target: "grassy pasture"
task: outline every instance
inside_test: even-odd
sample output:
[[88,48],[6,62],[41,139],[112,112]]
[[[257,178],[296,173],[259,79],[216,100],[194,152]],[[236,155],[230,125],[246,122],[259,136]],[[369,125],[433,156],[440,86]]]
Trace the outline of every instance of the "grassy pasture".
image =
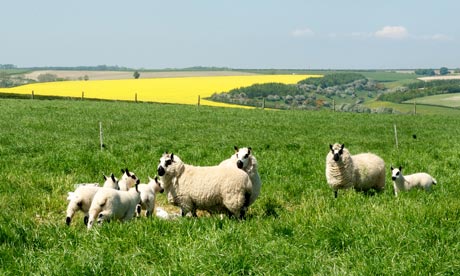
[[[276,111],[120,102],[0,99],[0,176],[3,181],[0,187],[0,275],[80,275],[84,274],[161,275],[408,275],[455,275],[460,273],[460,202],[458,198],[460,117],[452,115],[386,115],[296,111]],[[148,175],[153,176],[159,158],[164,151],[172,151],[188,163],[198,165],[214,165],[231,155],[233,145],[252,146],[259,161],[261,178],[263,183],[261,195],[251,208],[245,222],[206,216],[168,221],[141,218],[127,223],[113,222],[86,232],[81,215],[76,217],[70,228],[65,225],[66,196],[76,183],[102,181],[102,174],[119,173],[120,169],[128,167],[146,182]],[[389,169],[390,164],[404,166],[407,172],[425,171],[435,176],[439,183],[430,194],[416,190],[393,197],[389,170],[386,191],[373,196],[349,191],[339,193],[337,200],[326,183],[324,170],[328,144],[343,141],[352,153],[371,151],[381,156]],[[103,124],[106,147],[102,152],[99,148],[99,121]],[[165,195],[159,195],[157,205],[168,206]],[[396,150],[393,128],[397,124],[399,148]]]

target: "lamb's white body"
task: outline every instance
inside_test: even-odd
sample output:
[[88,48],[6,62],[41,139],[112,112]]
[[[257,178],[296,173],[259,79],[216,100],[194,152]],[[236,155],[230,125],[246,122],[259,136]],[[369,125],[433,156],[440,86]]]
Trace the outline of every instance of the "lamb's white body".
[[158,175],[171,203],[180,207],[183,216],[190,212],[196,217],[196,209],[205,210],[211,213],[227,213],[235,216],[239,218],[243,218],[248,207],[252,191],[252,185],[247,173],[237,168],[229,168],[220,166],[206,167],[193,166],[185,164],[175,155],[166,153],[161,157],[158,169]]
[[[148,218],[149,217],[151,216],[155,207],[156,194],[159,193],[163,193],[164,189],[161,186],[157,179],[158,178],[153,179],[149,177],[149,183],[147,184],[140,184],[139,183],[138,188],[140,195],[141,202],[140,207],[145,210],[146,210],[145,214]],[[140,210],[138,210],[137,214],[140,215]]]
[[[91,183],[89,184],[79,184],[77,188],[74,192],[69,192],[67,200],[69,200],[69,202],[66,213],[66,224],[69,226],[73,217],[77,211],[81,211],[85,213],[84,220],[86,226],[88,219],[88,213],[93,199],[95,194],[101,187],[96,183]],[[102,187],[118,190],[118,181],[112,173],[110,177],[104,176],[105,181]]]
[[89,212],[89,219],[87,227],[91,229],[95,221],[101,223],[104,221],[109,221],[112,219],[124,221],[131,220],[134,216],[136,211],[136,207],[140,202],[140,195],[136,187],[131,189],[128,191],[121,191],[104,188],[99,189],[94,196]]
[[127,191],[133,187],[134,187],[135,184],[139,184],[140,180],[137,177],[133,172],[129,172],[129,171],[126,167],[126,170],[121,170],[123,174],[121,178],[118,183],[118,184],[120,188],[119,190],[122,191]]
[[430,191],[432,185],[437,185],[437,180],[430,175],[426,173],[422,172],[409,175],[402,175],[402,167],[396,168],[391,167],[393,184],[395,196],[397,196],[399,191],[407,191],[413,188],[423,189],[426,191]]
[[230,157],[230,158],[223,161],[218,165],[220,166],[238,168],[243,170],[249,175],[252,185],[252,192],[250,200],[249,205],[252,205],[259,196],[262,184],[258,171],[258,163],[256,158],[252,154],[252,148],[243,148],[239,149],[235,145],[235,154]]
[[344,189],[353,188],[359,191],[366,191],[373,189],[380,191],[384,189],[385,183],[385,164],[383,160],[375,154],[369,153],[364,153],[355,155],[351,155],[347,149],[343,145],[337,144],[330,145],[330,150],[326,158],[326,177],[329,185],[333,190],[336,198],[339,189]]

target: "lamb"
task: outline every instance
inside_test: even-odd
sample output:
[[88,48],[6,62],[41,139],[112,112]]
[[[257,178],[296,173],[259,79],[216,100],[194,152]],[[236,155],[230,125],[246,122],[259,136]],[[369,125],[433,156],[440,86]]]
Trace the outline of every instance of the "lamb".
[[333,189],[335,198],[337,198],[338,190],[343,189],[353,188],[358,191],[369,191],[371,188],[381,192],[385,186],[385,162],[378,156],[371,153],[363,153],[355,155],[351,155],[349,151],[342,145],[337,143],[330,146],[330,151],[326,158],[326,176],[329,186]]
[[252,191],[252,184],[247,173],[237,168],[229,168],[221,166],[203,167],[189,165],[184,163],[177,155],[164,153],[160,159],[157,169],[158,175],[171,203],[180,207],[182,216],[184,216],[189,212],[196,217],[196,210],[198,209],[207,211],[211,213],[226,213],[230,216],[232,215],[238,218],[244,218],[248,207]]
[[149,183],[147,184],[140,184],[138,185],[138,189],[140,193],[141,204],[137,207],[137,216],[140,216],[141,210],[142,209],[146,210],[145,214],[147,218],[152,215],[153,211],[155,208],[155,198],[156,193],[163,193],[164,189],[163,189],[158,181],[158,176],[153,179],[149,177]]
[[89,218],[87,228],[91,229],[96,219],[99,224],[112,219],[123,221],[128,221],[134,217],[138,204],[140,204],[140,194],[138,190],[138,186],[139,182],[138,181],[134,187],[127,191],[121,191],[104,188],[99,189],[94,196],[89,212]]
[[[67,208],[66,223],[69,226],[75,213],[80,210],[85,213],[84,220],[85,225],[87,225],[88,219],[88,213],[93,199],[95,194],[101,187],[96,183],[89,184],[79,184],[77,188],[74,192],[69,192],[67,200],[70,201]],[[118,180],[112,173],[110,177],[104,176],[105,184],[104,182],[103,187],[112,189],[117,190],[119,189],[118,184]]]
[[248,205],[252,205],[258,197],[260,193],[262,183],[258,171],[258,164],[257,159],[253,156],[251,147],[243,148],[240,149],[236,146],[234,146],[235,154],[230,157],[230,158],[223,161],[218,166],[232,167],[236,167],[235,166],[244,171],[248,174],[252,183],[252,192],[250,200]]
[[125,170],[122,169],[121,171],[123,174],[118,184],[119,186],[121,191],[127,191],[135,185],[136,183],[139,184],[139,180],[136,175],[132,172],[128,172],[130,171],[126,168]]
[[395,196],[397,196],[399,191],[407,191],[413,188],[423,189],[426,191],[430,191],[432,186],[437,184],[437,180],[430,175],[426,173],[417,173],[409,175],[403,175],[401,166],[398,168],[394,168],[391,166],[392,177],[394,189]]

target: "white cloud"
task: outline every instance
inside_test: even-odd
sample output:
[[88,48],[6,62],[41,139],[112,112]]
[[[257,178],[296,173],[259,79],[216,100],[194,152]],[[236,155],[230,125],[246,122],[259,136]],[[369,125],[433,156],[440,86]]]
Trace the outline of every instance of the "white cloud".
[[303,28],[301,29],[296,29],[291,32],[291,36],[296,37],[306,37],[313,36],[315,33],[309,28]]
[[453,40],[453,38],[447,35],[443,34],[435,34],[433,35],[424,35],[420,37],[421,39],[425,40],[442,41],[448,41]]
[[386,26],[374,33],[375,37],[381,38],[394,39],[403,39],[409,36],[409,34],[406,28],[402,26]]

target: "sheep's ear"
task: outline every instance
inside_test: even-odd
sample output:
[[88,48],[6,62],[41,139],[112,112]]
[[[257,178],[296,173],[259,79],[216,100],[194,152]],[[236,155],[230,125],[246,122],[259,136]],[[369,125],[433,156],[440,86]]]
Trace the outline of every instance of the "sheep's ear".
[[399,166],[399,170],[402,171],[402,166]]
[[152,181],[153,180],[149,175],[148,177],[149,181]]
[[112,172],[111,177],[112,181],[115,182],[116,182],[116,180],[114,175]]
[[392,166],[393,165],[390,166],[391,171],[395,170],[394,169]]
[[345,145],[343,143],[341,146],[342,151],[343,150]]
[[172,152],[170,156],[171,161],[174,161],[174,155]]
[[154,179],[158,184],[158,176],[156,175]]
[[123,170],[122,168],[121,171],[124,175],[125,171],[124,168]]
[[252,148],[250,147],[248,147],[248,154],[250,154],[252,150]]
[[131,176],[129,171],[127,167],[125,170],[125,171],[127,175],[127,176]]
[[239,149],[235,144],[234,149],[236,153],[237,151],[238,153]]
[[333,151],[333,145],[331,143],[329,146],[331,151]]
[[107,176],[103,175],[105,181],[106,179],[107,181]]

